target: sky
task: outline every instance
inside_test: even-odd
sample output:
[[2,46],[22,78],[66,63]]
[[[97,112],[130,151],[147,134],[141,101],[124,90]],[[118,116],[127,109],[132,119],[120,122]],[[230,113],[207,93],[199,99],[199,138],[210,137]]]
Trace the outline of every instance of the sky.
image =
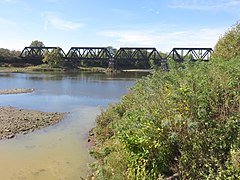
[[56,46],[60,47],[67,53],[71,47],[104,47],[111,46],[117,49],[121,47],[154,47],[163,52],[170,52],[173,47],[214,47],[220,37],[235,24],[240,21],[240,0],[0,0],[0,48],[6,48],[12,50],[22,50],[25,46],[29,46],[33,40],[37,40],[41,41],[47,46]]

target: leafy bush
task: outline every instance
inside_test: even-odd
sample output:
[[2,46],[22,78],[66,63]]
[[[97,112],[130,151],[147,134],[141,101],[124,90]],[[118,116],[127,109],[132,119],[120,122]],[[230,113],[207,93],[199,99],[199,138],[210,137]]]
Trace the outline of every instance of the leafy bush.
[[213,61],[208,63],[200,62],[182,64],[180,69],[177,64],[173,64],[170,72],[155,71],[152,75],[138,81],[129,94],[122,98],[120,103],[111,107],[97,118],[97,125],[95,129],[96,140],[96,144],[91,153],[96,159],[95,168],[93,172],[96,178],[103,179],[159,179],[170,176],[175,174],[183,179],[203,179],[215,177],[220,179],[224,177],[239,177],[240,145],[240,60],[236,58],[228,61],[223,60]]
[[214,49],[214,53],[213,56],[222,59],[228,59],[235,58],[240,56],[240,23],[238,22],[228,31],[219,39]]
[[63,55],[61,50],[58,46],[58,48],[52,50],[51,52],[47,51],[44,53],[44,57],[42,61],[45,63],[46,63],[53,67],[63,67],[64,65],[64,55]]

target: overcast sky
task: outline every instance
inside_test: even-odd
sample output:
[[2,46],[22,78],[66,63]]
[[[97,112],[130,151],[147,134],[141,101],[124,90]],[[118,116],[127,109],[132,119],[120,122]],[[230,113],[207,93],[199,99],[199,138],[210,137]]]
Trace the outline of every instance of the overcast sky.
[[64,51],[68,51],[72,46],[86,47],[93,46],[99,46],[101,47],[112,46],[116,48],[123,47],[156,47],[159,51],[168,52],[174,47],[214,47],[219,37],[240,19],[240,0],[0,0],[0,48],[7,48],[13,50],[22,50],[25,46],[29,46],[33,40],[40,40],[47,46],[58,46],[62,47]]

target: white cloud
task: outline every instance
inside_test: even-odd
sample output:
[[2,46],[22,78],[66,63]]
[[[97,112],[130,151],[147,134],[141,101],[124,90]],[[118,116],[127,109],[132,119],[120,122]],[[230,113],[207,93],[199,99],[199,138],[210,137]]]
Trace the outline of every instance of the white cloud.
[[57,29],[69,31],[67,30],[76,30],[84,26],[84,24],[77,22],[70,21],[66,20],[64,20],[59,17],[54,13],[43,13],[43,14],[46,18],[45,22],[44,29],[47,30],[49,25],[50,25],[55,28]]
[[221,28],[217,29],[211,29],[204,28],[200,29],[194,29],[190,30],[188,29],[181,31],[170,32],[166,31],[160,31],[156,32],[148,30],[142,31],[134,31],[136,30],[128,31],[123,31],[119,30],[115,31],[103,31],[98,34],[103,35],[101,36],[112,38],[113,41],[121,47],[127,46],[142,47],[156,47],[160,51],[167,52],[171,51],[172,48],[177,47],[214,47],[221,34],[225,33],[225,29]]
[[170,3],[169,7],[174,8],[191,9],[209,11],[226,11],[239,10],[240,6],[240,0],[204,0],[206,1],[200,0],[175,0],[171,3]]
[[0,17],[0,24],[3,25],[12,25],[10,26],[15,25],[16,25],[16,23],[10,20],[3,18]]

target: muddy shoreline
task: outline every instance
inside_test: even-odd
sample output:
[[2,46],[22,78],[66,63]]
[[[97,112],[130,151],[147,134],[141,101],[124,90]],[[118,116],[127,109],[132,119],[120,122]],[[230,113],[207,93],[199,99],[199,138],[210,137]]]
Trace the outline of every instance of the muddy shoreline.
[[[16,135],[21,134],[26,134],[38,129],[44,128],[57,123],[63,119],[65,115],[65,113],[50,112],[43,112],[39,111],[31,110],[18,109],[13,107],[1,107],[0,105],[0,140],[3,139],[10,139],[15,137]],[[31,93],[35,90],[31,89],[23,88],[19,88],[17,89],[0,89],[0,95],[16,94],[23,93]]]
[[35,130],[50,126],[57,123],[63,119],[65,115],[65,113],[61,113],[53,112],[55,113],[49,112],[45,112],[30,110],[19,109],[12,107],[0,107],[0,139],[10,139],[15,137],[16,135],[21,134],[26,134],[34,131]]
[[19,88],[15,89],[0,89],[0,95],[9,94],[14,94],[27,93],[31,93],[35,90],[27,88],[26,88]]

